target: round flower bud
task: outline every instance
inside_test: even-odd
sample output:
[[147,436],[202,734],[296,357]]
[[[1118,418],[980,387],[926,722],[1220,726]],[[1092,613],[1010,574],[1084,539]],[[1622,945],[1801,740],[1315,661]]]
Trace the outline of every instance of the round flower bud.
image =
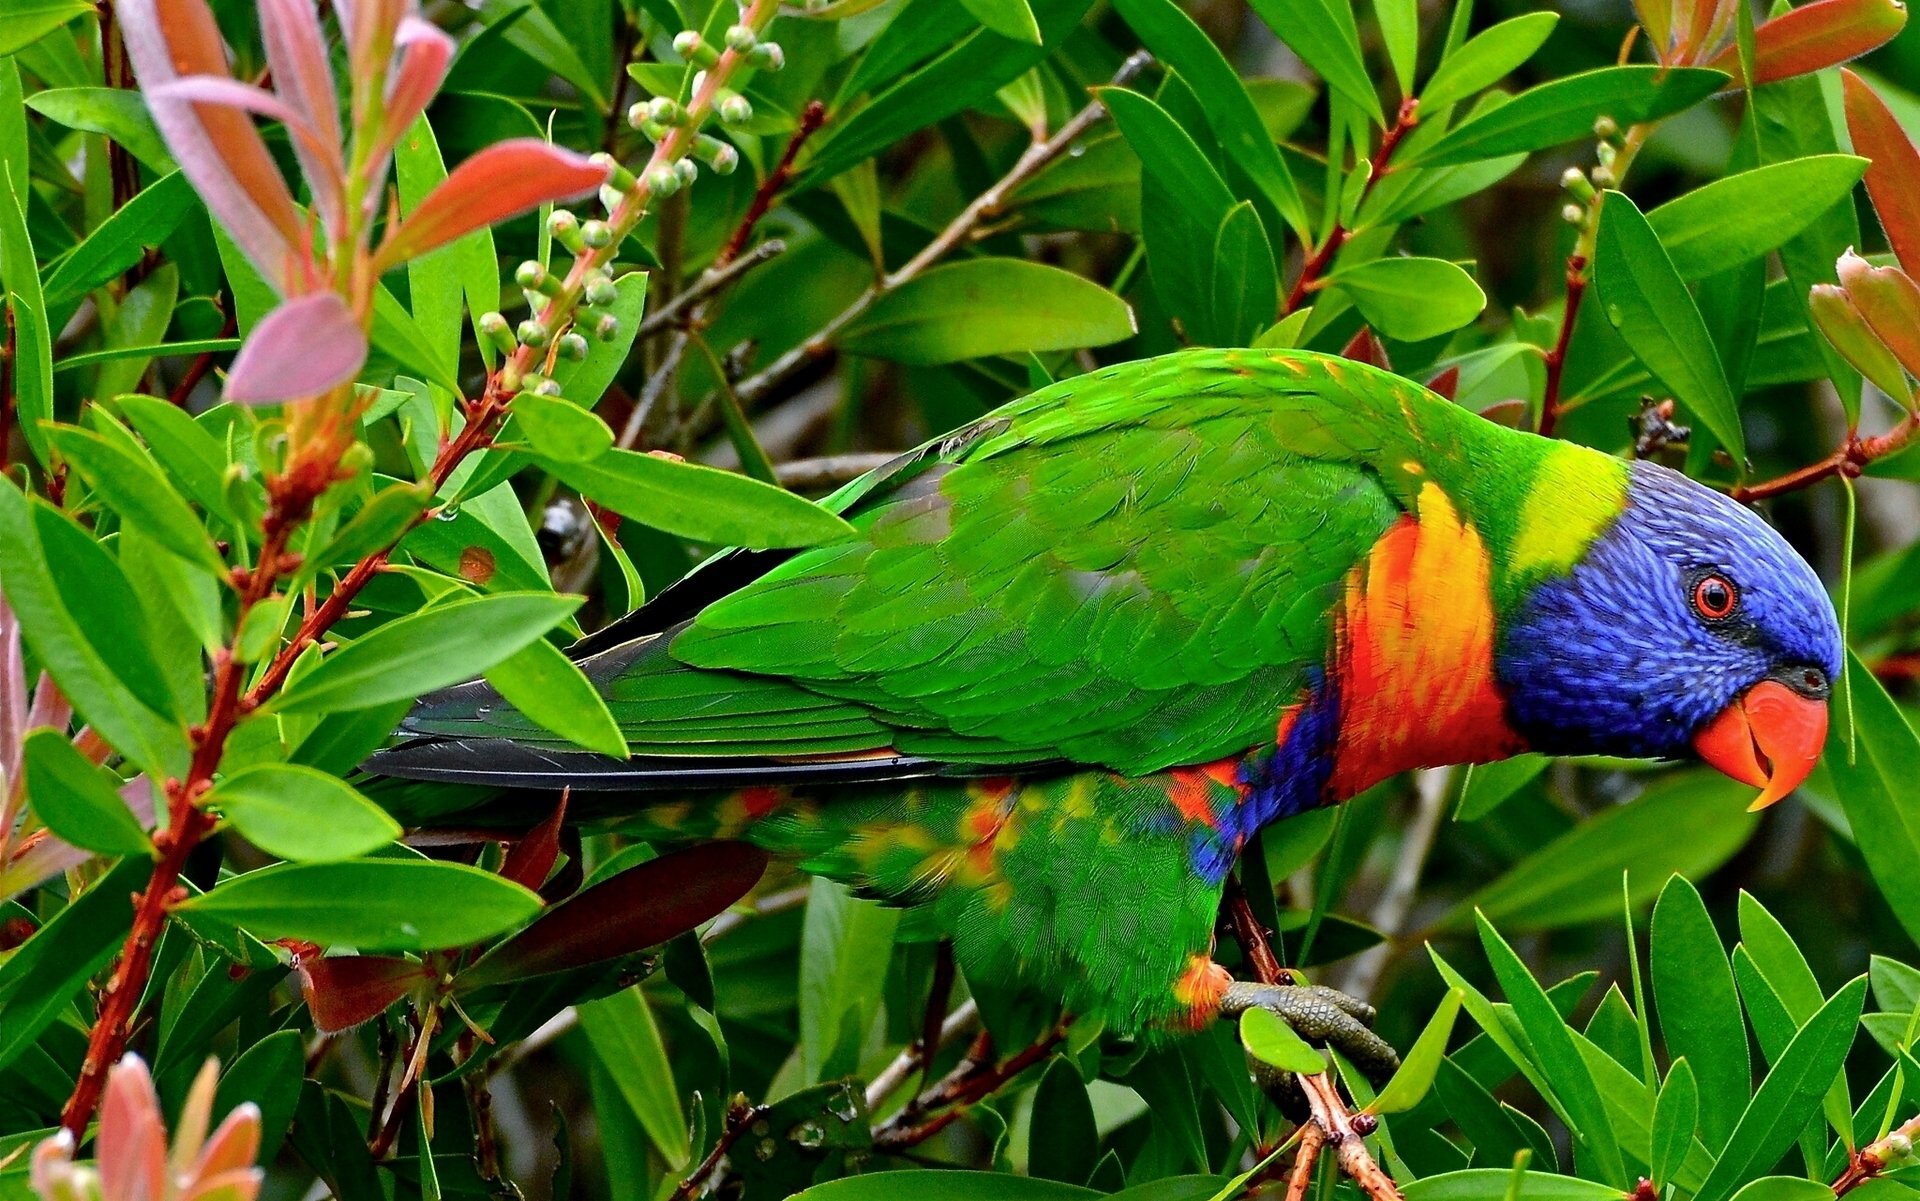
[[1567,204],[1562,211],[1562,218],[1570,224],[1579,225],[1585,221],[1586,210],[1583,206],[1575,204]]
[[739,125],[751,120],[753,115],[752,106],[746,98],[732,91],[722,90],[717,98],[715,109],[723,122],[732,125]]
[[517,266],[514,277],[516,284],[521,288],[540,292],[548,281],[549,275],[544,265],[534,260],[526,260]]
[[566,248],[569,253],[577,256],[585,252],[586,244],[583,239],[580,222],[577,216],[571,210],[555,208],[549,216],[548,229],[553,238]]
[[612,229],[606,222],[598,220],[590,220],[582,224],[580,231],[583,243],[589,248],[598,249],[608,246],[612,241]]
[[505,317],[497,312],[488,312],[481,315],[477,323],[478,331],[495,350],[504,355],[510,355],[519,347]]
[[1898,1161],[1905,1159],[1913,1153],[1913,1145],[1910,1137],[1896,1131],[1889,1134],[1883,1142],[1891,1160]]
[[749,64],[759,69],[775,73],[785,66],[784,53],[778,43],[763,41],[746,54],[746,59]]
[[587,356],[589,348],[586,339],[576,332],[569,331],[558,340],[557,346],[560,357],[572,361],[583,361]]
[[607,184],[621,193],[634,188],[636,181],[635,176],[611,154],[603,151],[592,154],[588,160],[590,164],[608,172]]
[[646,173],[646,183],[654,195],[660,197],[670,196],[679,190],[682,180],[672,167],[663,164],[649,169]]
[[1594,122],[1593,131],[1597,138],[1606,139],[1615,136],[1618,131],[1618,126],[1614,119],[1609,116],[1601,115]]
[[739,152],[732,145],[707,135],[699,135],[693,147],[693,153],[719,175],[729,175],[738,167]]
[[1612,187],[1616,182],[1615,175],[1609,166],[1602,165],[1596,167],[1592,173],[1592,182],[1596,187],[1605,188]]
[[596,339],[602,342],[610,342],[618,335],[620,328],[620,322],[614,314],[599,314],[594,321],[592,331]]
[[531,318],[521,321],[516,329],[521,343],[537,348],[545,348],[550,338],[550,331],[546,324],[536,319]]
[[673,170],[683,185],[691,185],[698,177],[698,168],[696,162],[691,158],[681,158],[674,162]]
[[561,387],[557,382],[549,378],[543,378],[531,389],[538,395],[550,397],[559,397],[561,393]]
[[729,27],[725,33],[725,43],[732,50],[743,53],[751,51],[758,43],[757,35],[750,26],[737,24]]
[[584,289],[584,296],[588,304],[603,307],[613,304],[618,298],[617,288],[610,278],[603,273],[595,273],[587,278]]

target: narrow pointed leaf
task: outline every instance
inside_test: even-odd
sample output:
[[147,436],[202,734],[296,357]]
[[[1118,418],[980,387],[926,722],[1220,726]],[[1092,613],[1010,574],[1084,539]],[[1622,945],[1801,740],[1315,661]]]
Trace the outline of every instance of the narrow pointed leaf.
[[1367,1109],[1376,1113],[1400,1113],[1411,1109],[1423,1099],[1431,1088],[1445,1054],[1447,1044],[1465,996],[1459,989],[1451,989],[1402,1061],[1401,1065]]
[[1713,1146],[1730,1135],[1751,1086],[1751,1064],[1745,1027],[1729,961],[1697,890],[1683,877],[1675,875],[1668,881],[1654,909],[1649,943],[1653,994],[1663,1037],[1671,1055],[1687,1058],[1700,1086],[1700,1134]]
[[1920,153],[1886,105],[1865,81],[1850,70],[1842,72],[1847,125],[1855,151],[1871,160],[1865,176],[1867,190],[1884,231],[1901,265],[1909,272],[1920,271],[1920,206],[1915,203],[1920,194]]
[[1431,110],[1469,97],[1502,79],[1530,59],[1556,27],[1560,15],[1552,12],[1533,12],[1502,21],[1469,40],[1441,61],[1419,95],[1424,109]]
[[1125,301],[1089,279],[1051,265],[1008,258],[983,258],[952,263],[932,269],[885,294],[838,337],[841,350],[917,365],[934,365],[993,355],[1077,349],[1123,341],[1136,331],[1131,310]]
[[402,831],[396,822],[344,780],[311,768],[288,764],[270,763],[248,767],[219,782],[208,800],[252,844],[280,858],[297,862],[335,862],[370,853],[397,839]]
[[713,468],[614,449],[585,464],[536,457],[541,466],[586,497],[638,522],[685,537],[717,544],[736,544],[757,548],[807,546],[836,541],[851,532],[845,521],[822,507],[786,491],[749,478]]
[[603,182],[607,172],[584,157],[536,138],[517,138],[490,145],[458,165],[385,240],[376,257],[378,267],[384,270],[485,226],[489,226],[549,202],[565,201],[591,192]]
[[[1911,374],[1920,374],[1920,286],[1901,269],[1890,267],[1874,267],[1855,255],[1843,255],[1839,263],[1839,276],[1848,300],[1879,339]],[[1896,398],[1906,399],[1896,392]]]
[[[493,874],[465,865],[414,859],[371,859],[321,864],[283,864],[235,876],[174,910],[186,918],[236,925],[264,940],[291,938],[327,946],[345,945],[364,950],[427,950],[461,946],[495,935],[535,915],[541,900],[529,890]],[[340,904],[341,897],[354,897],[354,904]]]
[[1841,287],[1829,284],[1816,284],[1810,291],[1808,303],[1810,315],[1818,331],[1852,366],[1884,392],[1903,404],[1911,404],[1911,392],[1900,362],[1855,307]]
[[1593,125],[1598,116],[1611,116],[1621,127],[1671,114],[1701,101],[1725,85],[1726,77],[1722,72],[1683,67],[1670,69],[1648,65],[1605,67],[1541,84],[1462,123],[1432,144],[1396,163],[1431,165],[1460,163],[1518,152],[1529,152],[1592,136]]
[[577,665],[552,643],[540,638],[485,671],[486,678],[505,699],[534,722],[585,749],[624,760],[630,753],[626,740],[603,699]]
[[1672,1064],[1655,1106],[1652,1128],[1651,1159],[1652,1179],[1663,1182],[1672,1181],[1692,1149],[1698,1117],[1698,1089],[1692,1068],[1682,1056]]
[[407,994],[432,982],[432,973],[419,961],[394,957],[353,955],[328,957],[303,956],[295,961],[302,994],[318,1030],[330,1034],[345,1031],[375,1018]]
[[152,853],[152,843],[119,794],[119,780],[87,760],[74,747],[64,730],[41,728],[27,737],[23,754],[28,802],[44,824],[57,836],[74,845],[100,854],[140,856]]
[[1448,333],[1472,323],[1486,307],[1486,296],[1472,276],[1458,265],[1438,258],[1391,256],[1343,269],[1328,278],[1328,284],[1346,293],[1371,325],[1389,338],[1402,341],[1420,341]]
[[[1890,41],[1904,26],[1907,14],[1902,0],[1817,0],[1770,19],[1755,30],[1753,85],[1762,85],[1805,74],[1852,60]],[[1730,45],[1711,65],[1729,73],[1735,86],[1746,86],[1736,47]]]
[[1869,166],[1864,158],[1848,155],[1813,155],[1758,167],[1716,180],[1644,214],[1682,279],[1694,282],[1774,250],[1796,236],[1849,194]]

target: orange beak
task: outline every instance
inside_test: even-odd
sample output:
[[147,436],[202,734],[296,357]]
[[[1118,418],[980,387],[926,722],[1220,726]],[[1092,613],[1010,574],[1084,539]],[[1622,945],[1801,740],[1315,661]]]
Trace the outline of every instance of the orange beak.
[[1764,789],[1748,811],[1763,809],[1788,795],[1808,777],[1824,746],[1828,724],[1828,708],[1825,701],[1806,698],[1773,679],[1755,685],[1713,719],[1693,738],[1694,749],[1705,762],[1732,778]]

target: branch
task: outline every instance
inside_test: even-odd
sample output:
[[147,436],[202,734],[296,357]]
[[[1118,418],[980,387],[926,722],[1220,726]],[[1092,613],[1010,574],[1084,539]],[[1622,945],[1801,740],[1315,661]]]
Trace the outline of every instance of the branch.
[[1909,411],[1908,415],[1896,426],[1885,434],[1863,438],[1853,433],[1842,446],[1820,461],[1767,481],[1734,487],[1730,493],[1734,499],[1749,503],[1803,489],[1832,477],[1858,478],[1870,464],[1906,448],[1920,432],[1920,411]]
[[952,1044],[955,1039],[979,1020],[978,1004],[970,998],[944,1018],[932,1046],[928,1047],[922,1042],[917,1042],[903,1049],[887,1067],[873,1077],[866,1090],[866,1103],[869,1112],[873,1112],[921,1066],[931,1061],[940,1050]]
[[991,1037],[982,1031],[969,1052],[953,1072],[908,1104],[900,1113],[873,1131],[874,1146],[877,1150],[899,1152],[923,1142],[956,1120],[969,1106],[998,1090],[1030,1067],[1043,1060],[1064,1040],[1073,1016],[1066,1015],[1027,1046],[1002,1062],[994,1063]]
[[[1377,1122],[1370,1114],[1355,1114],[1349,1110],[1326,1072],[1295,1076],[1307,1100],[1313,1124],[1318,1127],[1328,1145],[1333,1147],[1343,1171],[1374,1201],[1403,1201],[1401,1192],[1369,1154],[1363,1139],[1376,1128]],[[1235,939],[1239,942],[1258,978],[1266,984],[1290,983],[1291,975],[1277,964],[1265,931],[1261,929],[1243,892],[1236,889],[1227,898],[1227,910]]]
[[1920,1116],[1916,1116],[1872,1144],[1853,1154],[1848,1167],[1833,1185],[1832,1190],[1836,1197],[1842,1196],[1892,1168],[1908,1166],[1913,1150],[1913,1140],[1920,1135]]
[[1309,1122],[1302,1131],[1299,1145],[1285,1195],[1285,1201],[1306,1201],[1311,1185],[1314,1168],[1326,1143],[1326,1135],[1317,1123]]
[[871,453],[850,453],[790,461],[776,465],[776,473],[781,486],[794,490],[808,490],[837,486],[892,462],[900,452],[875,452]]
[[684,290],[641,322],[636,333],[636,341],[673,326],[687,310],[725,288],[755,268],[784,252],[787,248],[785,242],[779,239],[770,239],[753,247],[742,256],[718,268],[710,268]]
[[[1351,233],[1343,224],[1336,222],[1322,245],[1309,256],[1280,310],[1281,317],[1293,313],[1304,303],[1308,295],[1321,285],[1322,277]],[[1368,178],[1362,189],[1359,203],[1363,203],[1381,178],[1388,173],[1391,159],[1402,140],[1418,123],[1418,99],[1410,97],[1402,101],[1393,124],[1384,133]]]
[[791,179],[796,158],[803,145],[826,121],[826,106],[816,98],[805,107],[776,167],[759,185],[744,217],[716,259],[714,266],[722,268],[729,266],[741,253],[756,226]]
[[676,1186],[668,1201],[688,1201],[698,1194],[703,1184],[713,1176],[736,1141],[766,1114],[766,1107],[746,1105],[744,1096],[738,1096],[729,1106],[723,1131],[710,1152],[693,1171]]
[[[1091,127],[1106,116],[1105,107],[1097,98],[1072,117],[1050,138],[1030,144],[1010,170],[973,201],[900,269],[881,278],[814,334],[777,359],[764,370],[737,385],[735,391],[742,404],[752,405],[808,365],[831,351],[835,338],[886,294],[914,278],[968,240],[984,222],[1000,214],[1014,191],[1070,148]],[[1142,50],[1127,58],[1111,79],[1111,86],[1120,86],[1132,80],[1152,59]]]
[[1578,313],[1587,285],[1585,274],[1588,258],[1577,252],[1569,256],[1565,269],[1566,295],[1562,318],[1554,346],[1544,357],[1546,376],[1541,412],[1537,432],[1544,437],[1552,437],[1561,411],[1560,398],[1565,364]]

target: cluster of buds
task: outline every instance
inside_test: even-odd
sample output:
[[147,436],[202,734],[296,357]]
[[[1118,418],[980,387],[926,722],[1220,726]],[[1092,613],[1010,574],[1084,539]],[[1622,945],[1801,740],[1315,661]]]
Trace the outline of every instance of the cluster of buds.
[[1897,266],[1876,267],[1850,249],[1837,261],[1838,284],[1816,284],[1809,295],[1809,313],[1823,336],[1856,370],[1905,407],[1913,409],[1916,402],[1908,376],[1920,377],[1920,286]]
[[1617,122],[1612,118],[1603,114],[1595,120],[1593,130],[1596,137],[1596,165],[1587,172],[1576,166],[1567,168],[1561,178],[1561,185],[1572,198],[1562,209],[1562,216],[1569,224],[1585,228],[1592,216],[1597,191],[1615,187],[1618,181],[1615,166],[1620,149],[1613,140],[1619,132]]

